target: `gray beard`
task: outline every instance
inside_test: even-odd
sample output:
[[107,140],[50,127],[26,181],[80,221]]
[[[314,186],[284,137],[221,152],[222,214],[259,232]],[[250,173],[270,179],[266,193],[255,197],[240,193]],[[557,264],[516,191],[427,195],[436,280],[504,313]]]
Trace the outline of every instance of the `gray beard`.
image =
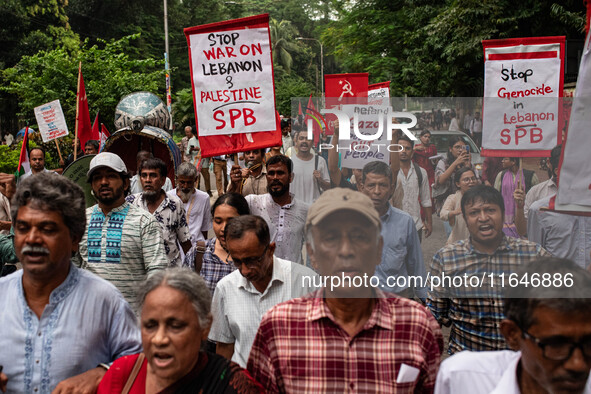
[[186,193],[179,189],[178,191],[178,195],[181,200],[183,203],[187,203],[191,197],[194,193],[194,190],[188,193]]

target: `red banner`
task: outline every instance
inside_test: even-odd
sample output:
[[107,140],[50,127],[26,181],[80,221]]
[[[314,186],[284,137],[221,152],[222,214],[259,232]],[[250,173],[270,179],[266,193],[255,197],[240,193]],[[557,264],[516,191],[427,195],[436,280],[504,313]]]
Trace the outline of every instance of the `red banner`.
[[560,97],[563,91],[565,37],[550,37],[515,38],[483,41],[484,59],[484,92],[482,118],[479,124],[473,121],[475,135],[481,132],[482,142],[481,156],[512,157],[532,157],[549,156],[551,149],[561,142],[561,132],[564,125],[564,117]]
[[79,68],[79,80],[77,98],[77,105],[78,111],[76,119],[76,128],[77,138],[80,140],[80,144],[83,148],[87,140],[92,139],[92,131],[89,112],[88,105],[87,97],[85,89],[85,86],[81,70],[81,62]]
[[325,75],[325,88],[326,104],[327,108],[331,108],[337,105],[350,104],[359,104],[360,102],[358,98],[367,97],[368,95],[368,73],[351,73],[349,74],[333,74]]
[[255,16],[203,25],[184,29],[188,43],[196,126],[200,144],[202,158],[281,145],[281,133],[279,116],[275,109],[275,97],[268,14]]

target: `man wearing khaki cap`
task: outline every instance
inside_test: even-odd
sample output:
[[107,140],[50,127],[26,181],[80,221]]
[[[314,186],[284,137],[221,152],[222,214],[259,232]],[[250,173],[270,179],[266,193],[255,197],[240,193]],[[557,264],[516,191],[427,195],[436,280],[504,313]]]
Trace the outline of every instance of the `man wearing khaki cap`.
[[401,393],[432,392],[443,344],[440,328],[428,310],[416,302],[400,297],[386,297],[376,277],[372,276],[381,259],[383,241],[380,234],[381,224],[379,215],[370,198],[359,192],[348,189],[337,188],[326,191],[310,207],[306,221],[307,249],[313,266],[319,273],[323,288],[309,295],[280,304],[270,309],[263,318],[251,350],[247,368],[254,378],[269,392],[394,392]]
[[98,204],[86,209],[87,226],[79,246],[81,266],[109,281],[118,288],[135,311],[136,305],[136,289],[149,273],[159,269],[165,269],[168,265],[160,226],[150,213],[125,201],[125,194],[129,187],[129,176],[125,165],[118,155],[108,152],[102,152],[92,159],[87,176]]

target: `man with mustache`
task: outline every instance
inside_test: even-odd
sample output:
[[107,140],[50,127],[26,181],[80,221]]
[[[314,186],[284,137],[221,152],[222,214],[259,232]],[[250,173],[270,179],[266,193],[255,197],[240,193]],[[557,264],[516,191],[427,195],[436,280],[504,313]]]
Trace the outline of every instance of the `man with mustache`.
[[572,394],[591,393],[591,381],[589,377],[591,366],[591,317],[588,312],[591,307],[591,274],[569,260],[554,258],[545,258],[530,262],[514,273],[520,278],[553,278],[550,282],[540,286],[522,283],[505,289],[504,318],[500,323],[500,330],[512,350],[489,352],[461,352],[443,361],[437,377],[435,394],[508,394],[567,393]]
[[[133,194],[142,193],[143,189],[140,177],[139,169],[142,162],[146,160],[154,157],[152,153],[146,150],[142,150],[137,153],[136,158],[136,167],[137,173],[131,177],[130,182],[130,193]],[[172,189],[172,183],[170,179],[166,176],[164,184],[162,188],[166,193]]]
[[164,241],[164,248],[169,262],[169,266],[174,267],[180,266],[182,262],[181,253],[179,249],[179,244],[184,254],[188,251],[191,246],[191,237],[187,223],[186,216],[182,201],[175,195],[170,196],[162,189],[165,183],[167,168],[165,163],[160,158],[150,158],[141,163],[139,169],[140,179],[142,184],[143,192],[127,196],[126,200],[132,204],[141,208],[151,213],[162,228],[162,234]]
[[120,357],[141,351],[140,333],[132,309],[113,285],[89,272],[76,267],[71,263],[72,253],[77,250],[86,226],[85,199],[82,189],[66,178],[49,174],[39,174],[21,182],[12,201],[12,215],[15,232],[14,240],[15,250],[23,269],[0,279],[0,368],[0,391],[14,393],[94,393],[110,362]]
[[88,224],[80,242],[79,252],[81,260],[81,267],[89,270],[114,284],[135,310],[137,303],[137,288],[150,272],[168,267],[168,262],[164,249],[161,227],[150,213],[125,201],[125,194],[129,187],[129,176],[125,165],[118,155],[108,152],[102,152],[92,159],[87,176],[98,204],[86,210]]
[[245,367],[260,321],[267,310],[277,304],[306,294],[313,289],[310,284],[304,285],[302,279],[306,277],[312,279],[317,275],[309,268],[277,257],[275,253],[275,243],[271,241],[269,229],[265,221],[260,217],[252,215],[242,215],[229,220],[225,229],[226,245],[230,254],[228,263],[236,266],[236,270],[219,281],[214,292],[212,303],[213,322],[208,339],[217,343],[216,352]]
[[[518,268],[539,257],[550,257],[549,253],[537,243],[506,236],[503,231],[505,208],[502,194],[491,186],[477,185],[465,192],[461,200],[461,210],[471,237],[445,246],[434,255],[430,267],[431,284],[427,301],[427,305],[440,324],[451,327],[448,353],[452,354],[464,350],[482,351],[506,349],[507,345],[498,326],[503,316],[503,299],[500,290],[509,285],[508,278]],[[449,280],[443,280],[444,274]]]
[[196,188],[196,185],[199,177],[196,167],[190,163],[182,163],[177,170],[177,188],[167,192],[169,198],[178,197],[183,203],[189,228],[193,243],[206,240],[208,231],[212,228],[212,220],[210,210],[210,200],[208,194]]
[[290,184],[294,178],[292,160],[286,156],[282,155],[275,155],[268,160],[266,166],[266,188],[268,193],[261,195],[250,194],[246,198],[252,214],[263,217],[271,229],[272,241],[276,243],[275,255],[286,260],[302,264],[302,250],[304,239],[304,225],[309,205],[295,197],[290,191]]
[[312,149],[313,145],[313,141],[307,139],[307,131],[303,129],[295,132],[294,137],[294,146],[297,150],[297,154],[292,156],[294,176],[292,190],[298,200],[311,204],[319,197],[322,191],[330,189],[331,185],[327,164],[324,158],[315,153]]
[[230,172],[230,179],[231,183],[228,187],[227,192],[232,193],[239,193],[245,196],[253,194],[259,195],[267,193],[267,183],[266,170],[263,161],[263,150],[260,149],[253,150],[244,152],[244,159],[247,167],[241,169],[239,165],[233,165]]

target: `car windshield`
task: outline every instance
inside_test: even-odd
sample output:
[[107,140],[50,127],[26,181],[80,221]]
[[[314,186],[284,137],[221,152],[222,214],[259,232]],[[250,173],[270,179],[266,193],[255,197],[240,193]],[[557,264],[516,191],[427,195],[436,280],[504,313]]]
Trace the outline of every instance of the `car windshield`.
[[[432,134],[431,139],[431,143],[435,144],[438,152],[447,152],[449,147],[449,140],[459,134]],[[470,146],[470,152],[475,153],[479,153],[480,151],[476,146],[472,140],[466,135],[459,135],[463,139],[466,144]]]

